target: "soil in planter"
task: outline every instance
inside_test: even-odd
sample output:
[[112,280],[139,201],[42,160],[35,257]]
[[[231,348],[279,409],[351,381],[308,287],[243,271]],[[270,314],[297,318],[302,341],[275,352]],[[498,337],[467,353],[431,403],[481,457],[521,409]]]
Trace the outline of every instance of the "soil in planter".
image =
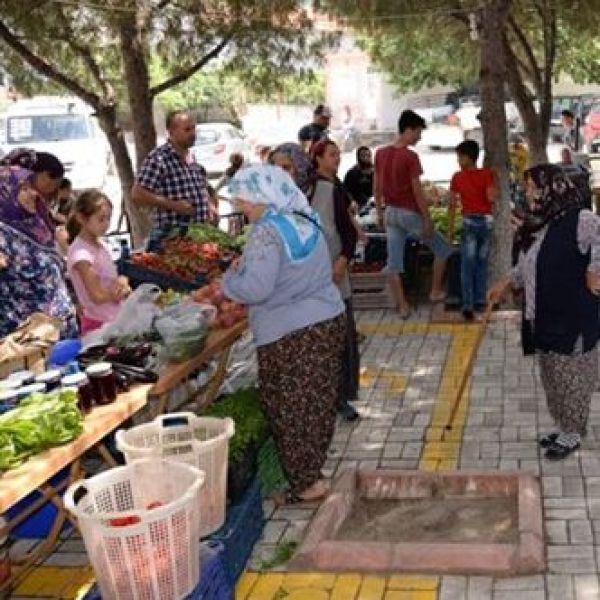
[[444,542],[479,543],[516,543],[518,539],[518,507],[515,497],[462,498],[458,497],[448,498],[434,498],[406,499],[393,500],[357,499],[350,514],[335,535],[335,540],[352,541],[369,541],[398,543],[407,542],[437,543]]

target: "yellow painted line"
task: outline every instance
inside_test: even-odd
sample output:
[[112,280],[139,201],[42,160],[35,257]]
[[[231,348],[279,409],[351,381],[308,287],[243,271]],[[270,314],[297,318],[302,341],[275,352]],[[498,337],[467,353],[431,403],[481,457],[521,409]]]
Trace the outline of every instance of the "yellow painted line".
[[[457,467],[460,454],[462,436],[467,417],[470,392],[470,378],[467,382],[461,398],[457,398],[458,391],[468,365],[471,354],[474,351],[480,325],[468,326],[458,325],[453,332],[447,359],[442,374],[442,378],[430,424],[425,433],[425,441],[420,462],[419,468],[426,471],[451,470]],[[450,432],[445,429],[456,402],[459,403]]]
[[40,566],[31,572],[20,584],[14,592],[15,596],[44,597],[50,597],[65,600],[73,600],[84,597],[94,583],[94,575],[91,567],[50,567]]

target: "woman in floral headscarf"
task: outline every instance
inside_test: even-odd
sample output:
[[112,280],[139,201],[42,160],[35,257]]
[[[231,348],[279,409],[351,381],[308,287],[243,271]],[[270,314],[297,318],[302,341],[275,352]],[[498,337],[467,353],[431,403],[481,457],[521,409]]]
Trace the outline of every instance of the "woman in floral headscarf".
[[303,193],[307,193],[313,182],[315,175],[315,170],[311,160],[307,154],[299,144],[293,143],[285,143],[276,147],[271,153],[269,157],[269,162],[285,170],[290,176]]
[[523,288],[525,292],[522,326],[522,341],[525,354],[538,353],[540,372],[549,410],[557,426],[557,431],[542,438],[540,443],[549,459],[562,459],[579,447],[586,430],[591,400],[598,378],[598,295],[600,291],[600,218],[584,208],[581,194],[559,165],[544,164],[525,171],[527,210],[523,224],[517,232],[518,262],[510,274],[490,289],[488,299],[494,303],[499,302],[510,287]]
[[64,269],[63,260],[55,250],[54,230],[46,203],[42,196],[44,191],[51,193],[51,176],[44,171],[35,172],[18,166],[0,166],[0,296],[2,300],[2,310],[0,314],[0,338],[9,334],[34,312],[42,312],[62,320],[62,335],[73,335],[77,333],[74,307],[67,291],[63,275]]
[[250,325],[258,351],[260,396],[267,416],[270,422],[284,471],[290,484],[290,490],[279,498],[280,503],[319,499],[326,494],[327,486],[321,478],[321,470],[334,432],[337,390],[341,369],[341,353],[345,328],[344,306],[337,288],[333,282],[328,248],[316,214],[310,207],[306,198],[286,172],[276,166],[262,165],[240,169],[229,185],[230,195],[237,208],[244,213],[252,225],[242,259],[223,277],[223,291],[229,297],[248,306]]

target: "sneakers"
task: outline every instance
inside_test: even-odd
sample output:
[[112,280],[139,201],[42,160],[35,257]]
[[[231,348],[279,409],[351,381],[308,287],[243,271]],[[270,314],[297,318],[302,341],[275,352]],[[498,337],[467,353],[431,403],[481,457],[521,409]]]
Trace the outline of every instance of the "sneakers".
[[338,407],[338,412],[346,422],[353,422],[359,419],[360,415],[352,405],[346,400],[342,405]]

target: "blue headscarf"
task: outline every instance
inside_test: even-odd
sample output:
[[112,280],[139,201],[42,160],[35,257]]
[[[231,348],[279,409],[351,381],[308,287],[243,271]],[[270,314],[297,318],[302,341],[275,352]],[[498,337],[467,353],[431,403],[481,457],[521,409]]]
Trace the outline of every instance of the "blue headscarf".
[[320,233],[319,219],[317,214],[310,206],[306,197],[286,172],[278,167],[270,165],[254,165],[239,170],[230,182],[228,188],[232,198],[268,206],[260,221],[274,226],[284,243],[289,259],[295,262],[303,260],[312,254],[317,245]]

